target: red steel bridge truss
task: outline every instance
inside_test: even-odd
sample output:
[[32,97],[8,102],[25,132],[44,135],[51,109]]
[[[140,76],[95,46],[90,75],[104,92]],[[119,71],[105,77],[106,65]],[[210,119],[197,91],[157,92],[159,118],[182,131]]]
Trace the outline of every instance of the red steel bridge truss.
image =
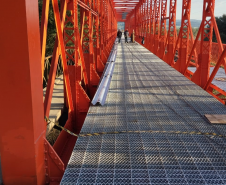
[[[83,123],[90,105],[90,101],[93,97],[106,63],[116,37],[117,28],[116,13],[113,2],[109,0],[39,0],[43,3],[41,19],[39,21],[38,1],[23,0],[19,0],[14,4],[2,4],[0,10],[3,16],[1,20],[6,27],[1,33],[1,52],[3,61],[2,69],[7,69],[1,74],[8,76],[10,72],[12,76],[1,80],[1,86],[6,88],[6,84],[15,84],[11,88],[1,93],[2,105],[8,104],[3,108],[6,110],[13,106],[18,112],[14,114],[15,119],[8,113],[1,117],[7,117],[9,124],[1,124],[0,133],[3,139],[1,143],[1,163],[4,184],[59,184],[72,151],[77,138],[66,133],[62,132],[52,147],[47,140],[45,134],[48,122],[45,118],[49,116],[55,80],[59,64],[62,68],[64,79],[65,105],[68,109],[68,117],[65,127],[73,132],[78,133]],[[56,29],[56,36],[53,53],[51,57],[51,64],[48,70],[48,82],[45,77],[47,29],[50,11],[53,11]],[[43,103],[42,81],[46,80],[47,84],[45,98]],[[10,11],[14,12],[10,16],[11,21],[6,21],[6,16]],[[9,39],[6,39],[9,34],[13,36]],[[17,61],[15,65],[11,61]],[[21,92],[19,95],[13,92]],[[22,132],[23,136],[17,135]],[[9,52],[15,50],[14,54]],[[8,98],[11,96],[10,103]],[[2,123],[6,121],[3,118]],[[10,145],[6,144],[6,140]]]
[[[225,45],[222,44],[214,13],[215,5],[215,0],[203,0],[203,11],[202,20],[196,39],[194,39],[190,20],[191,8],[191,3],[196,3],[189,0],[182,0],[182,14],[180,31],[178,35],[176,28],[177,0],[140,0],[139,2],[133,10],[129,12],[125,21],[126,27],[130,33],[134,30],[135,32],[137,42],[141,43],[142,38],[145,38],[145,47],[174,68],[212,95],[224,104],[225,104],[225,99],[220,97],[225,96],[226,92],[211,83],[212,82],[219,68],[222,67],[226,70],[225,58],[226,54]],[[213,29],[217,39],[217,43],[213,43],[212,41]],[[191,66],[198,69],[193,73],[187,69]],[[214,66],[215,68],[210,76],[210,67]],[[167,5],[169,5],[169,13],[167,13]],[[212,93],[215,90],[220,93]],[[169,23],[169,28],[168,30],[167,19]]]
[[[39,20],[38,1],[18,0],[16,2],[2,1],[0,8],[0,21],[2,26],[0,31],[1,61],[1,73],[4,78],[0,79],[1,90],[0,103],[5,106],[1,108],[1,122],[6,124],[1,124],[0,131],[1,138],[0,145],[1,166],[3,173],[4,184],[59,184],[77,138],[65,132],[61,133],[52,147],[46,139],[46,129],[49,122],[44,118],[49,116],[55,80],[60,62],[64,77],[65,105],[68,109],[68,119],[64,127],[73,132],[79,133],[89,107],[90,101],[93,97],[116,37],[117,27],[117,22],[123,21],[130,32],[135,31],[136,41],[140,43],[142,38],[146,38],[144,46],[174,68],[225,104],[225,100],[220,98],[225,92],[211,83],[220,67],[226,68],[225,58],[226,52],[222,43],[214,15],[215,0],[203,0],[203,19],[196,40],[193,36],[190,19],[191,5],[191,0],[183,0],[182,7],[182,20],[179,35],[176,30],[176,18],[177,0],[155,0],[102,0],[43,0],[41,20]],[[46,43],[50,6],[53,10],[57,32],[48,75],[45,98],[43,102],[43,85],[46,62]],[[194,74],[187,70],[190,65],[198,68]],[[212,43],[212,35],[214,29],[218,43]],[[214,70],[210,76],[210,68],[213,61],[215,65]],[[167,14],[167,4],[170,4],[169,12]],[[213,94],[213,90],[217,90],[220,94]],[[169,23],[169,29],[167,29],[167,19]]]

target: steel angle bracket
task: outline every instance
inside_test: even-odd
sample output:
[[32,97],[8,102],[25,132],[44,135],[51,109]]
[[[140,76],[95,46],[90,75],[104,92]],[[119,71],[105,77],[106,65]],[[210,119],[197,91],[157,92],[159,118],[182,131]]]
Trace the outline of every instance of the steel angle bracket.
[[91,103],[93,104],[91,105],[96,105],[97,103],[103,106],[105,103],[107,95],[109,89],[112,76],[114,69],[115,63],[117,52],[117,46],[116,41],[111,52],[109,56],[108,61],[105,68],[104,72],[101,78],[101,81],[99,85],[95,95]]
[[97,103],[99,102],[101,106],[102,104],[102,107],[105,103],[105,102],[107,95],[109,89],[112,76],[114,70],[115,62],[112,61],[109,66],[110,70],[109,68],[109,73],[108,73],[106,78],[105,78],[103,86],[98,97],[98,99]]

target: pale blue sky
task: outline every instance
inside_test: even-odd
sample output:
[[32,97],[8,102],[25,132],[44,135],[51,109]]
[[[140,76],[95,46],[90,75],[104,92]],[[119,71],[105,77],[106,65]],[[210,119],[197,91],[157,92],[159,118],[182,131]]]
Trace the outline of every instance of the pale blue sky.
[[[191,17],[191,19],[196,19],[201,20],[202,18],[203,2],[203,0],[192,0]],[[226,0],[215,0],[216,4],[215,5],[215,16],[220,16],[224,14],[226,14]],[[177,8],[177,19],[181,19],[182,2],[182,0],[178,0],[177,3],[178,1]],[[169,5],[168,6],[169,8]]]

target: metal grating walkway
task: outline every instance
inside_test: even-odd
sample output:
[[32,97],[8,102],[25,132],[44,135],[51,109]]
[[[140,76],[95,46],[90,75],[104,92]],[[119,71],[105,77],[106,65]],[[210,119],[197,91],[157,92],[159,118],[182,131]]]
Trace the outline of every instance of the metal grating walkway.
[[[173,185],[192,184],[209,184],[213,185],[222,184],[226,184],[226,140],[219,138],[210,138],[209,136],[172,134],[162,133],[127,133],[123,134],[116,134],[86,137],[78,139],[64,175],[61,183],[62,185],[73,184],[140,184],[156,184],[160,185],[169,184]],[[105,106],[91,106],[82,129],[81,133],[89,133],[130,130],[138,131],[136,130],[192,131],[213,132],[226,134],[225,126],[218,126],[214,127],[207,122],[203,115],[206,114],[226,114],[226,108],[206,92],[169,66],[146,49],[138,44],[127,44],[121,43],[118,48],[118,53],[111,83]]]

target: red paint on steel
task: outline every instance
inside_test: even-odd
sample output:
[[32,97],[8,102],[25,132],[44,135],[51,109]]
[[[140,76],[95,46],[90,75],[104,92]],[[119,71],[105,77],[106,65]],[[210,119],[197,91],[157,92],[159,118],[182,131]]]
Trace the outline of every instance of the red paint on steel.
[[170,0],[170,4],[169,21],[169,26],[168,30],[167,41],[166,40],[165,45],[167,45],[167,53],[165,54],[164,61],[170,65],[171,65],[171,59],[175,56],[173,56],[175,44],[177,34],[176,25],[176,14],[177,4],[177,0]]
[[[181,24],[180,33],[178,37],[179,44],[178,53],[178,59],[176,63],[176,64],[173,65],[174,68],[180,72],[183,73],[184,70],[186,66],[188,54],[188,49],[189,31],[189,23],[191,8],[191,0],[183,0],[182,7],[182,20]],[[176,45],[175,47],[177,47]]]
[[[126,17],[124,21],[126,26],[130,32],[135,29],[136,41],[140,44],[143,37],[146,43],[142,45],[160,57],[167,63],[183,74],[191,79],[188,74],[187,67],[192,66],[197,68],[196,72],[192,76],[192,80],[206,90],[210,85],[220,66],[226,67],[225,57],[220,56],[226,46],[222,44],[216,21],[214,15],[214,10],[215,0],[203,0],[203,18],[196,40],[193,36],[190,18],[191,8],[191,0],[183,0],[182,5],[182,17],[181,28],[177,37],[176,26],[177,0],[170,0],[170,9],[169,16],[166,15],[167,5],[166,0],[140,0],[131,11],[124,10],[120,10],[120,14],[127,13]],[[210,78],[209,77],[209,71],[211,66],[210,62],[217,64]],[[218,43],[212,43],[212,33],[213,27],[215,32]],[[168,34],[166,35],[165,20],[169,18],[169,23]],[[160,7],[161,5],[161,25],[159,29]],[[122,21],[119,17],[117,21]],[[199,39],[201,34],[201,41]]]
[[[78,1],[76,0],[61,0],[61,12],[59,12],[58,1],[52,0],[53,9],[57,32],[51,64],[48,81],[45,99],[43,104],[42,80],[44,65],[49,8],[49,0],[43,0],[41,28],[39,28],[38,1],[18,0],[12,7],[7,4],[0,6],[1,13],[5,15],[9,12],[13,11],[10,15],[13,19],[9,22],[2,16],[1,22],[8,27],[1,30],[1,42],[4,46],[4,50],[1,49],[1,57],[4,62],[1,67],[10,70],[4,70],[2,73],[6,78],[0,80],[2,86],[6,87],[1,92],[1,103],[4,107],[1,111],[2,114],[1,119],[5,124],[1,124],[0,133],[1,137],[0,148],[4,184],[59,184],[66,165],[69,159],[75,143],[77,139],[62,130],[53,148],[45,138],[46,124],[44,117],[49,115],[54,84],[59,57],[61,58],[63,69],[65,93],[65,107],[69,107],[68,119],[65,128],[78,133],[81,128],[89,108],[90,100],[87,94],[94,94],[99,78],[97,72],[102,73],[112,46],[116,37],[117,26],[116,17],[116,13],[113,1],[101,0]],[[78,18],[78,5],[87,17],[88,33],[82,37],[78,27],[79,23]],[[85,49],[84,44],[86,41],[88,45],[88,58],[84,57]],[[68,66],[69,62],[73,63],[73,66]],[[8,34],[12,37],[3,37]],[[74,25],[69,28],[67,24]],[[12,48],[15,52],[12,56]],[[14,116],[11,115],[13,111]]]
[[[0,19],[1,23],[5,27],[0,30],[1,50],[0,48],[1,62],[1,73],[2,77],[0,78],[1,92],[0,97],[1,107],[0,142],[1,164],[3,179],[3,184],[45,184],[46,180],[44,147],[45,135],[45,128],[44,117],[42,83],[41,50],[39,26],[38,1],[22,0],[18,0],[12,4],[5,1],[1,3],[0,10],[1,14]],[[7,15],[8,19],[4,16]]]
[[[49,0],[43,0],[41,26],[39,30],[38,1],[19,0],[13,7],[3,3],[0,9],[1,14],[12,17],[10,22],[1,15],[0,22],[6,26],[0,30],[1,43],[4,47],[0,52],[2,63],[2,74],[4,78],[0,79],[2,89],[0,98],[1,104],[2,122],[0,130],[1,139],[0,148],[4,184],[43,184],[47,183],[54,184],[59,183],[74,146],[76,138],[63,131],[58,138],[53,147],[48,142],[45,138],[46,123],[43,116],[49,116],[52,96],[59,56],[62,60],[65,89],[65,107],[69,107],[68,119],[64,127],[76,133],[79,133],[87,113],[90,101],[94,94],[108,57],[116,37],[117,27],[117,21],[123,21],[131,34],[135,30],[136,41],[140,43],[143,36],[145,40],[144,46],[187,77],[199,85],[224,104],[225,100],[220,98],[220,95],[226,95],[226,92],[211,83],[222,65],[226,68],[226,52],[225,45],[222,44],[214,15],[215,0],[203,0],[203,19],[197,37],[194,42],[190,20],[191,0],[183,0],[182,7],[182,25],[178,37],[176,31],[176,14],[177,0],[170,0],[170,9],[169,16],[167,16],[167,0],[142,0],[133,2],[125,0],[119,0],[115,3],[111,0],[61,0],[61,12],[59,12],[58,1],[52,0],[57,32],[51,64],[45,99],[43,105],[42,80],[45,54],[49,7]],[[191,65],[197,67],[196,73],[190,73],[187,69]],[[218,43],[212,43],[212,34],[214,28]],[[210,62],[217,63],[210,76]],[[166,27],[166,19],[169,19],[169,28],[167,34]],[[78,20],[78,6],[80,6],[81,19]],[[212,90],[218,90],[218,94],[214,95]],[[74,65],[68,67],[70,62]],[[79,31],[79,21],[81,26]],[[201,40],[198,39],[201,34]]]
[[[210,62],[211,54],[210,52],[212,48],[212,39],[213,27],[211,14],[210,9],[214,10],[215,4],[215,0],[204,0],[203,9],[203,21],[201,33],[201,42],[200,53],[198,59],[198,65],[199,65],[191,80],[197,84],[198,85],[204,88],[207,83],[208,80],[210,75]],[[208,34],[205,33],[209,32],[208,33]]]
[[161,5],[161,23],[160,30],[159,45],[158,57],[162,59],[163,59],[163,57],[165,53],[165,45],[167,36],[166,25],[167,27],[166,23],[166,19],[165,19],[167,15],[167,0],[162,0]]

